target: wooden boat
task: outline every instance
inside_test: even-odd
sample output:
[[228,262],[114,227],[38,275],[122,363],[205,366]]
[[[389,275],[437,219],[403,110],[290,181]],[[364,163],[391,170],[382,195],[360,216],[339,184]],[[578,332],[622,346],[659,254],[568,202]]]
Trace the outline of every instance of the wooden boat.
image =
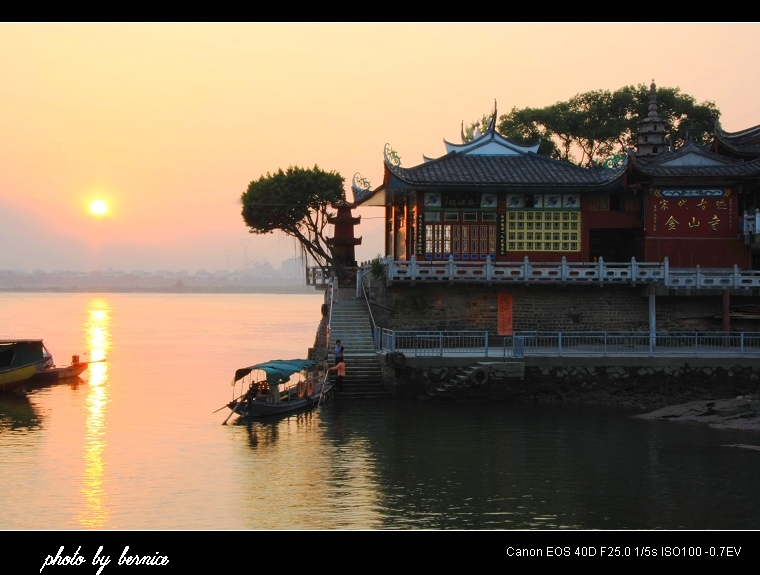
[[21,387],[34,376],[39,369],[48,364],[50,357],[41,340],[0,340],[0,391],[10,391]]
[[79,361],[79,355],[73,355],[71,365],[59,367],[52,364],[37,369],[35,373],[30,379],[30,383],[53,383],[78,377],[87,369],[91,363],[104,362],[104,359],[92,361]]
[[233,388],[237,388],[237,383],[241,382],[241,393],[227,405],[231,412],[224,423],[236,413],[244,417],[257,418],[283,414],[311,408],[320,405],[333,386],[327,379],[325,368],[310,360],[296,359],[292,360],[275,360],[237,369],[232,381]]

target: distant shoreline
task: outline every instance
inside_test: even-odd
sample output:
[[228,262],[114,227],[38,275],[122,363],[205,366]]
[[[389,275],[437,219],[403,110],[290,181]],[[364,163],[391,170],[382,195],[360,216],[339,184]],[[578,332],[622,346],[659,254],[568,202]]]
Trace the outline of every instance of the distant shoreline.
[[41,287],[40,288],[24,287],[15,288],[11,287],[0,287],[0,292],[19,293],[149,293],[200,294],[236,294],[255,293],[278,294],[311,294],[320,292],[313,286],[242,286],[208,287],[187,286],[183,287],[172,286],[160,287],[132,288],[126,287],[92,286],[94,287],[78,288]]

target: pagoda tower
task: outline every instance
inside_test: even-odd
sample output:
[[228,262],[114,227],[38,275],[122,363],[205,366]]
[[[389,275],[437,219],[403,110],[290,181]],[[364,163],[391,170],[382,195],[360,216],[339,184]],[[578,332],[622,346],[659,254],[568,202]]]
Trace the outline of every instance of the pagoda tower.
[[658,112],[656,86],[653,80],[650,86],[650,101],[647,118],[639,121],[639,128],[637,138],[636,157],[644,159],[652,158],[664,152],[668,151],[666,140],[668,134],[667,129],[667,123],[659,117]]
[[334,236],[327,240],[332,249],[338,261],[344,268],[357,267],[354,247],[361,244],[362,238],[356,238],[354,234],[354,227],[360,223],[361,217],[352,217],[352,208],[356,207],[355,204],[343,201],[333,206],[337,209],[337,215],[332,217],[328,217],[328,223],[335,225]]

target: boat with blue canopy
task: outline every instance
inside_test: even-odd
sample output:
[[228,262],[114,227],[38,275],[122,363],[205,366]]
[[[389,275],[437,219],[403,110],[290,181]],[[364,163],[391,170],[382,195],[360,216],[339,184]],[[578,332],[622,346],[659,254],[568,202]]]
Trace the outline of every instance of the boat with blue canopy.
[[[302,359],[273,360],[237,369],[232,380],[233,392],[233,400],[225,406],[232,410],[225,423],[234,415],[255,418],[281,414],[314,407],[320,405],[328,395],[333,385],[328,381],[326,369],[323,363]],[[240,392],[235,391],[240,382]]]

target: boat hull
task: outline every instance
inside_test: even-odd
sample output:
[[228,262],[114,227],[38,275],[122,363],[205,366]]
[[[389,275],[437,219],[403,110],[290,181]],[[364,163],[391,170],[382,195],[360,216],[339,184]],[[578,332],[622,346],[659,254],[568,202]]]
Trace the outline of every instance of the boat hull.
[[35,366],[33,365],[14,367],[0,371],[0,391],[10,391],[21,387],[36,374]]
[[328,394],[332,386],[327,384],[323,390],[308,396],[297,399],[285,400],[276,403],[260,400],[248,402],[244,400],[231,405],[233,411],[243,417],[252,418],[264,418],[269,416],[280,415],[310,409],[317,406],[324,401],[324,397]]
[[30,380],[35,383],[52,383],[63,380],[75,378],[82,374],[88,368],[89,362],[80,362],[69,366],[61,367],[50,367],[37,371]]

